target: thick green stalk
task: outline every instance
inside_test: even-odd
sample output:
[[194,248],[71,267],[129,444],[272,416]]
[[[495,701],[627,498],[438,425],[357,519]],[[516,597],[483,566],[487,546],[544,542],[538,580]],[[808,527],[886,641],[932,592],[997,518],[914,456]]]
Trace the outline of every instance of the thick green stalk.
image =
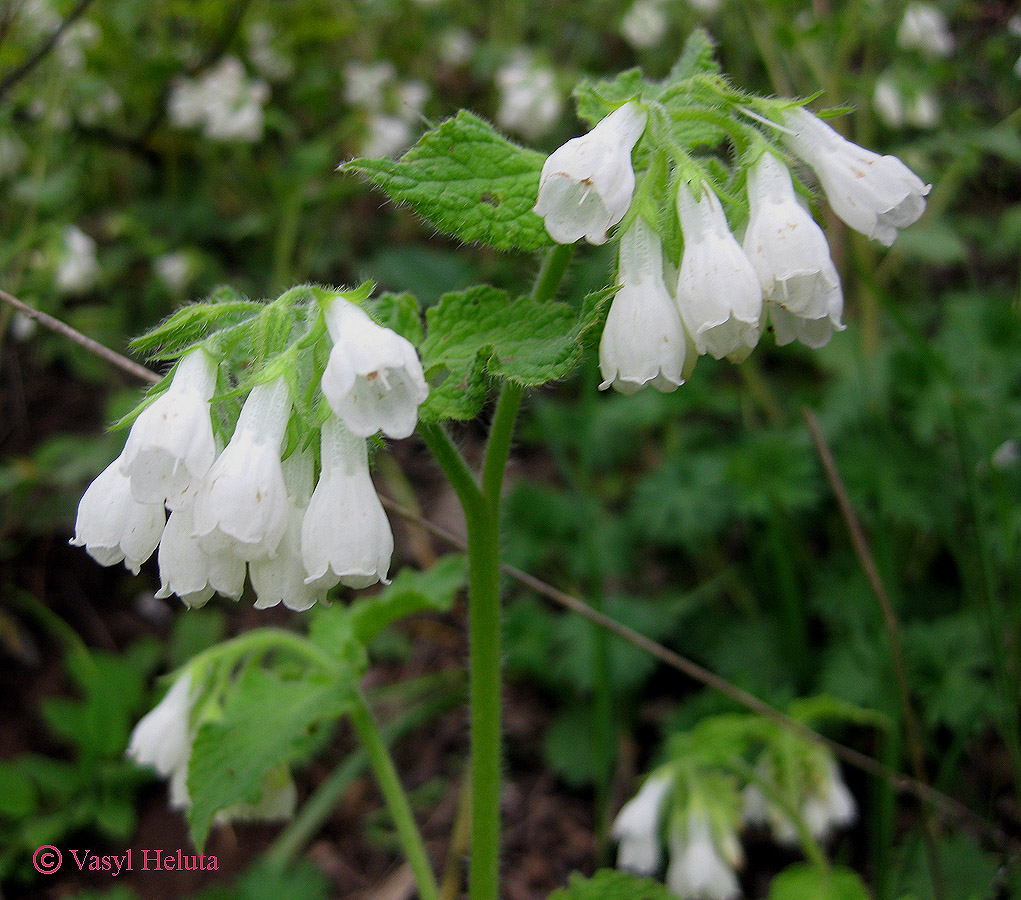
[[363,696],[357,692],[355,703],[350,714],[352,723],[361,741],[395,824],[406,856],[415,878],[421,900],[439,900],[438,886],[422,840],[421,834],[414,820],[409,801],[400,781],[386,743]]

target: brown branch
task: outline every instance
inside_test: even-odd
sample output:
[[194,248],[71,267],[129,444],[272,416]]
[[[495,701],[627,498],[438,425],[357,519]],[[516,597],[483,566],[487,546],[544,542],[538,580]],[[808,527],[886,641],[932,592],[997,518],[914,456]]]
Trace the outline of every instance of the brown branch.
[[[502,563],[501,570],[516,581],[556,604],[580,615],[698,682],[722,694],[741,706],[765,717],[807,740],[824,746],[850,765],[891,784],[898,792],[911,794],[942,811],[971,821],[975,827],[1006,850],[1021,852],[1021,844],[1011,840],[1000,828],[957,799],[933,788],[923,781],[897,772],[865,754],[830,739],[718,675],[612,618],[594,609],[584,602],[508,564]],[[379,496],[384,506],[419,526],[459,550],[468,549],[464,539],[401,506],[385,496]]]
[[0,80],[0,100],[23,78],[27,75],[51,53],[67,30],[77,19],[81,17],[94,0],[80,0],[50,36],[46,38],[38,48],[21,64]]
[[[921,730],[913,709],[898,621],[892,602],[880,575],[863,529],[838,470],[831,450],[816,416],[809,408],[802,408],[802,415],[846,525],[857,557],[880,607],[889,643],[913,774],[918,782],[927,786]],[[938,825],[923,807],[925,844],[935,893],[938,899],[947,896],[937,846]]]
[[158,382],[162,376],[90,338],[58,319],[31,307],[20,300],[4,291],[0,290],[0,299],[45,327],[67,338],[87,350],[102,358],[136,378],[153,383]]

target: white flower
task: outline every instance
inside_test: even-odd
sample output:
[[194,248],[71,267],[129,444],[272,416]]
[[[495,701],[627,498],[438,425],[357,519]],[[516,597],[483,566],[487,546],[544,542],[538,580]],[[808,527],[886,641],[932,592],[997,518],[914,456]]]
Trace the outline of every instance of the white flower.
[[366,133],[363,139],[360,151],[364,157],[391,157],[403,152],[413,141],[413,132],[411,124],[401,117],[384,113],[370,113],[366,120]]
[[173,85],[168,103],[168,111],[172,122],[179,127],[202,126],[205,136],[212,140],[254,142],[261,139],[263,131],[263,107],[269,99],[269,86],[259,79],[248,79],[241,61],[235,57],[225,57],[220,63],[196,80],[178,79]]
[[352,62],[347,65],[344,72],[345,77],[344,98],[351,105],[370,111],[378,111],[382,110],[386,90],[396,79],[396,72],[392,64],[386,61],[370,64]]
[[908,4],[898,30],[896,39],[899,46],[904,49],[917,49],[931,56],[938,57],[947,57],[953,52],[955,43],[954,39],[948,28],[946,20],[941,11],[934,4],[917,2]]
[[613,824],[612,835],[619,843],[616,867],[630,870],[643,875],[653,874],[659,866],[662,855],[660,833],[660,823],[663,816],[663,806],[673,783],[673,777],[669,774],[649,776],[636,795],[621,808]]
[[905,104],[903,95],[895,83],[889,77],[880,77],[876,83],[873,98],[873,105],[881,120],[888,126],[892,128],[898,128],[903,125],[905,117]]
[[258,596],[254,608],[263,609],[283,603],[288,608],[299,611],[307,610],[317,602],[325,600],[327,589],[304,583],[307,573],[302,559],[301,548],[302,524],[313,489],[313,462],[310,455],[300,451],[292,454],[283,464],[284,476],[288,494],[287,526],[275,556],[252,561],[249,565],[250,580]]
[[386,582],[393,546],[392,532],[370,477],[365,440],[352,434],[339,419],[332,417],[323,424],[321,435],[322,471],[302,522],[301,553],[307,574],[306,583],[320,589],[328,589],[339,582],[354,588],[365,587],[379,581]]
[[708,352],[716,358],[744,359],[758,341],[762,306],[762,292],[756,271],[730,231],[722,208],[716,195],[706,187],[697,201],[683,181],[678,190],[677,204],[684,244],[676,297],[682,319],[700,354]]
[[620,222],[630,206],[635,185],[631,154],[646,125],[647,114],[630,101],[608,115],[587,134],[570,140],[551,154],[543,164],[535,210],[545,221],[546,229],[555,241],[566,244],[575,242],[584,236],[592,244],[606,243],[608,229]]
[[777,345],[783,346],[796,340],[813,349],[819,349],[827,344],[835,331],[841,331],[846,328],[841,321],[843,305],[842,293],[838,287],[827,295],[827,314],[817,318],[808,318],[792,312],[773,302],[766,302],[765,307],[769,321],[773,329]]
[[141,412],[132,425],[121,458],[121,472],[130,478],[132,492],[136,500],[145,503],[166,503],[172,509],[180,505],[193,487],[205,476],[214,460],[216,449],[210,416],[209,401],[217,384],[215,362],[200,348],[182,358],[169,388]]
[[853,796],[842,779],[838,765],[829,751],[822,751],[816,759],[817,763],[809,789],[801,808],[802,815],[811,834],[818,840],[826,839],[834,829],[846,827],[853,823],[857,816],[857,806]]
[[129,570],[137,574],[141,566],[155,551],[164,528],[165,514],[163,503],[139,503],[132,495],[129,479],[121,473],[122,457],[117,458],[91,484],[85,492],[78,507],[74,538],[69,542],[75,546],[84,546],[89,554],[101,565],[108,566],[123,561]]
[[668,26],[668,19],[658,0],[636,0],[622,19],[620,25],[621,34],[630,45],[637,49],[648,49],[658,44],[665,34]]
[[468,30],[460,27],[451,27],[444,32],[440,39],[439,56],[444,65],[454,68],[466,65],[471,59],[476,47],[476,40]]
[[155,259],[154,266],[157,274],[169,290],[176,294],[182,294],[195,274],[195,260],[185,251],[175,251],[160,255]]
[[828,125],[804,109],[795,107],[784,114],[785,125],[793,130],[784,138],[795,153],[807,162],[816,173],[836,214],[852,228],[890,247],[899,229],[915,223],[925,209],[924,197],[931,189],[900,160],[892,156],[881,156],[846,140]]
[[546,134],[561,114],[563,102],[556,85],[555,73],[548,67],[541,65],[527,52],[519,52],[498,69],[495,78],[499,93],[496,119],[500,127],[534,141]]
[[254,21],[248,26],[246,35],[249,46],[249,56],[257,71],[270,81],[281,81],[290,77],[294,69],[293,61],[278,50],[274,45],[275,35],[273,27],[267,21]]
[[648,384],[660,391],[670,392],[683,383],[694,364],[696,355],[681,321],[675,302],[664,282],[662,250],[659,236],[639,217],[621,238],[617,281],[622,285],[613,299],[600,342],[599,359],[603,379],[600,390],[612,386],[622,393],[631,394]]
[[1021,460],[1021,449],[1017,440],[1009,439],[998,446],[991,456],[990,462],[993,468],[998,471],[1007,471],[1016,467]]
[[[692,900],[732,900],[740,895],[740,887],[733,868],[724,857],[714,839],[711,822],[704,814],[692,810],[684,827],[673,827],[669,836],[670,860],[666,877],[668,888],[679,897]],[[726,842],[736,844],[736,839],[732,834]]]
[[921,91],[916,94],[907,111],[907,118],[910,124],[919,129],[930,129],[939,124],[941,117],[940,103],[930,91]]
[[96,256],[97,244],[92,238],[74,225],[70,225],[65,230],[63,236],[63,245],[56,272],[56,285],[60,291],[69,294],[78,294],[86,292],[95,285],[99,278],[100,270]]
[[190,717],[195,699],[192,689],[192,678],[190,670],[176,679],[168,692],[158,704],[140,720],[132,731],[126,755],[140,765],[154,767],[160,775],[167,777],[182,769],[186,770],[191,748]]
[[199,607],[205,604],[215,592],[237,600],[243,591],[245,576],[245,561],[239,556],[236,545],[225,542],[218,546],[202,547],[194,535],[193,503],[188,503],[174,510],[169,517],[159,545],[158,558],[161,586],[155,596],[162,599],[176,593],[188,607]]
[[832,294],[841,292],[839,280],[825,236],[811,216],[798,202],[787,167],[768,151],[748,172],[748,188],[750,217],[744,240],[744,249],[758,276],[765,300],[790,312],[796,316],[812,320],[829,316]]
[[412,344],[391,329],[378,325],[362,308],[340,296],[330,299],[324,309],[326,325],[334,343],[321,383],[322,390],[332,410],[357,437],[367,437],[381,430],[392,438],[407,438],[415,428],[418,408],[428,394],[421,363]]
[[287,498],[281,466],[280,451],[291,408],[287,385],[282,377],[271,382],[254,387],[245,402],[234,433],[228,445],[213,464],[196,493],[194,504],[194,531],[204,549],[213,550],[226,544],[234,547],[240,558],[250,560],[274,553],[286,528]]

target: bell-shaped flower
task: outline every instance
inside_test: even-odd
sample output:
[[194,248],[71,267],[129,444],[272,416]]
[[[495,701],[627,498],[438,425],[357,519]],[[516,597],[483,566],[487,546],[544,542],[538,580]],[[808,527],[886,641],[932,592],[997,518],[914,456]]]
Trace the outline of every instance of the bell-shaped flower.
[[126,754],[140,765],[154,767],[161,776],[169,777],[182,768],[186,769],[191,747],[190,718],[195,699],[192,676],[190,670],[177,678],[163,699],[139,721],[132,732]]
[[188,607],[199,607],[205,604],[215,592],[237,600],[243,591],[246,570],[245,562],[238,554],[236,547],[226,541],[203,547],[194,535],[193,503],[177,507],[170,515],[159,546],[158,558],[161,586],[155,596],[162,599],[176,593]]
[[193,487],[205,476],[213,462],[216,450],[210,415],[209,401],[216,385],[216,368],[211,357],[200,348],[182,358],[169,388],[141,412],[131,427],[121,458],[121,471],[131,479],[131,491],[137,500],[148,503],[166,503],[172,510],[184,501]]
[[925,197],[931,189],[899,159],[891,155],[880,156],[847,140],[813,114],[800,107],[788,110],[784,115],[784,125],[791,130],[783,137],[790,148],[814,170],[835,213],[851,228],[890,247],[899,229],[916,222],[925,210]]
[[132,496],[130,481],[121,471],[122,456],[113,462],[92,482],[83,495],[78,507],[74,536],[69,543],[75,546],[84,546],[87,552],[101,565],[108,566],[123,561],[129,570],[137,574],[141,566],[152,554],[160,541],[166,519],[163,502],[141,503]]
[[324,309],[325,320],[333,345],[321,384],[322,390],[331,408],[353,434],[359,437],[368,437],[380,431],[393,438],[407,438],[416,427],[418,406],[427,398],[428,390],[418,355],[411,343],[390,329],[379,325],[359,306],[339,296],[331,299]]
[[622,807],[612,826],[612,835],[619,843],[617,858],[617,867],[645,875],[653,874],[659,867],[662,855],[660,825],[663,818],[663,807],[674,781],[670,774],[655,774],[646,780],[637,794]]
[[322,590],[340,583],[358,589],[380,581],[386,582],[393,546],[392,532],[370,477],[365,439],[352,434],[340,419],[332,417],[323,424],[321,435],[322,471],[302,522],[301,539],[302,557],[307,574],[306,583]]
[[308,453],[299,451],[292,454],[283,464],[284,477],[288,495],[287,525],[282,539],[275,555],[252,561],[249,565],[249,575],[257,596],[254,608],[263,609],[283,603],[286,607],[298,611],[307,610],[317,602],[325,600],[327,589],[304,582],[307,575],[301,553],[301,541],[302,523],[313,491],[313,460]]
[[801,811],[808,829],[817,840],[825,840],[836,828],[843,828],[853,824],[857,816],[857,806],[853,796],[842,779],[836,760],[827,753],[827,758],[821,760],[813,782],[803,803]]
[[728,357],[736,361],[746,358],[759,339],[762,310],[762,291],[758,276],[750,261],[730,231],[719,198],[706,186],[697,201],[684,181],[678,190],[677,205],[684,242],[684,248],[678,278],[676,298],[682,319],[700,354],[707,352],[718,359]]
[[[669,834],[670,861],[666,876],[667,885],[674,894],[686,900],[734,900],[742,893],[733,866],[740,861],[740,853],[735,834],[731,832],[718,837],[714,833],[714,823],[702,812],[691,810],[684,824],[675,823]],[[737,857],[731,863],[727,857],[733,857],[736,849]]]
[[282,377],[254,387],[244,403],[234,434],[227,446],[216,460],[196,492],[193,511],[194,532],[203,548],[213,551],[230,545],[241,559],[252,560],[275,552],[286,528],[287,514],[287,495],[282,472],[280,451],[291,408],[288,389]]
[[841,320],[843,305],[842,293],[839,285],[826,296],[826,314],[817,318],[811,318],[794,313],[774,302],[767,302],[765,306],[775,337],[777,345],[782,346],[797,340],[811,348],[818,349],[828,343],[835,331],[841,331],[846,329]]
[[617,280],[621,285],[612,302],[599,346],[599,362],[603,379],[600,390],[612,386],[624,394],[632,394],[648,384],[660,391],[669,392],[683,384],[694,365],[697,355],[678,313],[677,306],[664,281],[662,247],[658,236],[640,217],[621,237]]
[[563,244],[573,243],[583,237],[593,244],[605,244],[609,229],[621,221],[631,204],[635,183],[631,154],[646,126],[647,114],[630,101],[608,115],[585,135],[570,140],[552,153],[544,163],[541,173],[535,212],[544,219],[547,231],[554,240]]
[[839,280],[825,236],[806,209],[798,203],[787,167],[776,157],[767,151],[748,173],[748,194],[750,205],[750,217],[744,240],[744,249],[758,275],[765,300],[805,318],[814,319],[828,315],[828,297],[835,290],[840,291]]

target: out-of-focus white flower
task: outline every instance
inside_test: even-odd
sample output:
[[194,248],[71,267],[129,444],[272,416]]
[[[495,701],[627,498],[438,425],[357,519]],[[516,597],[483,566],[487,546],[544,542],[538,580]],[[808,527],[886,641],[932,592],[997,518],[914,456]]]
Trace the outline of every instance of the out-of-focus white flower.
[[666,13],[658,0],[636,0],[621,20],[620,29],[623,38],[635,49],[645,49],[653,47],[661,41],[665,34],[669,23]]
[[664,282],[662,248],[658,235],[640,218],[621,236],[617,282],[621,285],[612,302],[600,342],[599,359],[603,379],[600,390],[612,386],[621,393],[632,394],[648,384],[663,392],[671,391],[683,383],[693,367],[697,354],[686,333],[674,300]]
[[293,74],[294,68],[293,61],[278,50],[274,44],[276,35],[272,26],[267,21],[253,21],[247,28],[246,35],[249,47],[249,57],[256,70],[266,79],[273,82],[286,80]]
[[169,777],[182,768],[186,771],[191,748],[190,718],[195,698],[192,690],[193,684],[190,669],[175,680],[168,692],[158,704],[140,720],[132,731],[126,755],[140,765],[153,767],[162,776]]
[[785,112],[784,123],[790,130],[784,137],[791,149],[813,168],[835,213],[852,228],[889,246],[895,241],[898,229],[916,222],[925,209],[925,197],[931,189],[900,160],[892,155],[880,156],[845,139],[829,126],[803,108],[795,108]]
[[166,503],[172,510],[182,504],[209,470],[216,453],[209,402],[216,386],[216,367],[213,359],[199,348],[181,359],[170,387],[140,413],[132,425],[121,458],[121,472],[129,477],[134,498],[143,503]]
[[993,468],[999,471],[1006,471],[1016,467],[1021,460],[1021,449],[1017,440],[1011,439],[1002,443],[993,453],[990,461]]
[[722,5],[723,0],[688,0],[689,5],[696,11],[708,16],[713,14],[719,10]]
[[19,311],[15,311],[10,321],[10,333],[14,340],[21,342],[29,340],[35,333],[38,327],[36,320],[25,314]]
[[542,168],[535,211],[544,218],[547,231],[557,243],[572,243],[584,237],[592,244],[606,243],[608,229],[621,221],[631,204],[635,183],[631,154],[646,125],[647,114],[629,101],[607,116],[585,135],[570,140],[548,156]]
[[281,465],[280,451],[291,408],[289,393],[283,377],[254,387],[245,402],[234,433],[228,445],[216,460],[195,493],[194,508],[195,535],[206,550],[214,551],[225,545],[233,546],[240,559],[251,560],[275,553],[286,527],[288,503]]
[[387,89],[396,82],[396,71],[392,64],[386,61],[368,64],[356,62],[349,63],[344,70],[345,77],[344,98],[351,105],[369,111],[379,111],[384,108]]
[[938,100],[930,91],[918,91],[908,107],[907,114],[907,121],[916,128],[923,129],[935,128],[941,122],[941,110]]
[[195,273],[195,263],[191,256],[185,251],[174,251],[158,256],[153,263],[157,274],[164,283],[169,291],[176,294],[183,294]]
[[25,0],[16,8],[17,24],[25,28],[28,33],[36,37],[46,36],[60,26],[62,19],[49,0]]
[[392,532],[370,477],[365,439],[352,434],[338,418],[330,417],[322,427],[321,438],[322,471],[302,522],[301,553],[307,574],[306,583],[319,590],[327,590],[338,583],[355,588],[366,587],[379,581],[386,582],[393,548]]
[[262,610],[282,603],[289,608],[298,611],[307,610],[317,602],[325,600],[327,589],[304,583],[307,575],[301,553],[301,540],[302,524],[313,490],[313,462],[309,454],[300,451],[292,454],[283,464],[284,477],[288,494],[287,526],[275,556],[252,561],[249,565],[250,580],[258,596],[254,607]]
[[85,492],[78,506],[74,537],[69,542],[74,546],[84,546],[86,550],[100,565],[109,566],[124,561],[126,567],[135,574],[156,549],[164,529],[165,515],[163,503],[139,503],[132,495],[130,481],[121,471],[122,457],[117,458],[91,484]]
[[[675,823],[669,833],[670,861],[666,874],[667,885],[674,894],[685,900],[732,900],[740,896],[740,887],[733,867],[740,861],[740,850],[736,837],[732,832],[717,838],[713,832],[713,824],[704,813],[692,809],[685,824]],[[724,857],[728,850],[739,855],[733,864]]]
[[527,51],[517,54],[498,69],[495,80],[499,93],[496,118],[499,125],[506,130],[534,141],[544,136],[558,119],[562,111],[563,101],[557,86],[554,70],[540,64]]
[[457,27],[452,27],[444,31],[440,39],[439,58],[444,65],[451,67],[457,67],[465,65],[470,61],[476,46],[476,41],[470,32],[463,28]]
[[621,808],[613,824],[612,835],[619,843],[617,858],[617,867],[645,875],[653,874],[658,868],[662,857],[660,826],[663,817],[664,805],[673,783],[673,777],[669,774],[653,775],[646,780],[637,794]]
[[409,122],[414,122],[420,119],[430,95],[429,87],[424,82],[417,80],[408,80],[399,83],[396,90],[397,106],[398,115]]
[[412,127],[408,121],[398,116],[382,113],[370,113],[366,120],[366,131],[360,151],[364,157],[393,157],[409,147],[414,139]]
[[900,90],[890,78],[880,77],[876,83],[873,98],[873,105],[881,120],[888,126],[892,128],[898,128],[903,125],[905,117],[905,108],[904,99]]
[[914,2],[907,5],[895,39],[902,49],[917,49],[928,55],[935,57],[947,57],[954,51],[955,41],[949,30],[946,19],[940,9],[931,3]]
[[696,200],[687,184],[682,182],[678,191],[677,204],[684,244],[676,297],[681,317],[700,354],[708,353],[718,359],[728,357],[736,360],[745,359],[758,340],[762,306],[762,291],[758,276],[750,261],[730,231],[724,212],[717,197],[707,186],[700,189],[701,197]]
[[246,567],[235,546],[225,542],[205,550],[194,536],[193,504],[186,504],[171,512],[159,544],[158,558],[161,586],[155,597],[162,599],[176,593],[189,608],[202,607],[216,592],[235,600],[240,597],[244,586]]
[[341,296],[330,298],[324,309],[326,325],[334,344],[321,383],[322,390],[331,408],[353,434],[359,437],[367,437],[380,431],[394,438],[407,438],[415,428],[418,408],[429,392],[417,353],[411,343],[397,333],[374,322],[364,310]]
[[262,138],[264,124],[263,109],[269,97],[269,87],[264,81],[247,78],[242,62],[235,57],[225,57],[217,66],[196,79],[178,79],[173,85],[168,105],[168,111],[172,122],[179,127],[202,126],[204,135],[211,140],[256,142]]
[[75,112],[77,119],[85,125],[94,125],[113,116],[123,108],[123,101],[120,95],[111,87],[105,86],[100,89],[98,94],[84,100],[77,105]]
[[[839,278],[830,256],[828,243],[821,229],[797,200],[787,167],[768,151],[748,172],[748,191],[751,213],[744,240],[744,249],[758,276],[766,302],[780,308],[801,319],[814,320],[828,317],[834,305],[832,294],[842,295]],[[838,303],[842,309],[842,296]]]
[[[856,802],[842,779],[839,768],[831,751],[822,747],[811,747],[803,758],[793,765],[783,766],[788,778],[793,777],[796,781],[786,787],[795,794],[788,799],[792,807],[797,808],[804,825],[815,840],[826,840],[835,829],[849,826],[855,821],[857,814]],[[800,840],[798,830],[784,809],[770,799],[766,790],[758,784],[752,783],[745,788],[742,795],[742,819],[749,825],[768,825],[776,842],[788,846],[796,846]],[[756,766],[757,776],[767,785],[777,790],[775,766],[769,758],[763,758]]]
[[65,228],[63,236],[63,244],[55,275],[57,288],[65,294],[78,294],[86,292],[97,283],[100,271],[96,255],[97,247],[96,242],[87,234],[72,224]]

